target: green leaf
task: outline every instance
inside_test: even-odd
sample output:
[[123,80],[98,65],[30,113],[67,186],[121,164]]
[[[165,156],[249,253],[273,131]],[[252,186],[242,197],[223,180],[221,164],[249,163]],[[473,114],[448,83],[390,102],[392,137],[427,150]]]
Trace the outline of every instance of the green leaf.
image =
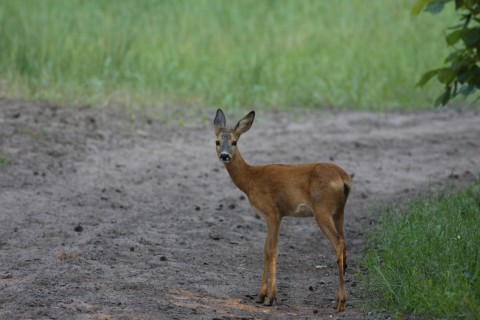
[[464,27],[464,23],[460,24],[458,24],[447,28],[447,30],[451,30],[463,28]]
[[453,62],[461,59],[463,54],[464,50],[457,50],[449,54],[449,56],[445,59],[445,63],[453,63]]
[[452,46],[458,42],[461,38],[463,30],[456,30],[447,35],[446,38],[447,44],[450,46]]
[[435,103],[435,107],[444,106],[447,104],[450,98],[450,89],[451,88],[447,87],[445,88],[445,92],[440,95],[436,100]]
[[411,10],[411,14],[416,16],[417,15],[420,13],[431,0],[417,0],[413,6]]
[[417,82],[416,86],[421,87],[422,87],[433,77],[438,74],[438,72],[442,69],[435,69],[437,70],[432,70],[427,72],[422,75],[421,79]]
[[440,82],[447,85],[451,83],[455,78],[456,74],[452,69],[448,68],[443,68],[438,71],[438,73],[437,77]]
[[480,28],[469,28],[462,31],[461,37],[467,47],[471,47],[477,45],[480,41]]
[[471,73],[467,68],[463,68],[465,69],[459,71],[457,74],[457,80],[462,84],[466,82],[470,82],[467,80],[471,77]]
[[431,2],[430,2],[425,9],[425,11],[429,12],[432,14],[436,14],[440,13],[443,9],[445,4],[445,1],[439,0],[435,0]]
[[474,86],[470,84],[463,84],[458,91],[458,93],[464,95],[464,96],[468,96],[470,94],[474,91]]

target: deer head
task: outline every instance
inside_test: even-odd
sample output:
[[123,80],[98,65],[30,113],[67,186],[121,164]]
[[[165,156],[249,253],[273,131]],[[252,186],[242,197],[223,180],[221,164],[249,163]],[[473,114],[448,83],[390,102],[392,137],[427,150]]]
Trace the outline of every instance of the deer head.
[[222,163],[228,164],[234,157],[237,151],[237,142],[242,134],[248,131],[252,125],[256,113],[252,111],[239,121],[234,127],[230,129],[226,129],[226,121],[225,116],[222,110],[218,109],[214,120],[214,124],[216,137],[216,149],[217,155]]

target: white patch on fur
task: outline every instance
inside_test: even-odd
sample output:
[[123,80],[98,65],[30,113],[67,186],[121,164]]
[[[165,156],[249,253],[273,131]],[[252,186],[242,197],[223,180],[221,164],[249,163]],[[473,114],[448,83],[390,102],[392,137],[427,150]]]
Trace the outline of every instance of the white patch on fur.
[[313,215],[313,211],[311,207],[304,203],[302,203],[298,205],[294,212],[291,216],[296,217],[312,217]]
[[330,183],[331,187],[336,190],[341,190],[343,192],[344,185],[343,181],[339,179],[340,180],[332,180]]

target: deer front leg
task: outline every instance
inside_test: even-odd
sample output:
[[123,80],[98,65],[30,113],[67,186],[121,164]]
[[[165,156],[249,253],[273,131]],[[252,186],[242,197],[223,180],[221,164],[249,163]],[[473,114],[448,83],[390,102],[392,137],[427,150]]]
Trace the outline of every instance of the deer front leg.
[[[264,250],[264,267],[263,271],[261,288],[257,298],[257,303],[264,303],[266,297],[268,292],[268,279],[269,263],[269,258],[266,254],[266,250]],[[265,248],[267,245],[265,242]],[[267,242],[268,240],[265,241]]]
[[[276,267],[278,252],[278,241],[280,225],[280,219],[272,219],[272,221],[267,221],[267,226],[268,230],[264,248],[264,268],[263,272],[261,289],[257,299],[257,303],[264,303],[264,305],[271,306],[276,299]],[[268,277],[270,273],[270,286],[268,286]]]

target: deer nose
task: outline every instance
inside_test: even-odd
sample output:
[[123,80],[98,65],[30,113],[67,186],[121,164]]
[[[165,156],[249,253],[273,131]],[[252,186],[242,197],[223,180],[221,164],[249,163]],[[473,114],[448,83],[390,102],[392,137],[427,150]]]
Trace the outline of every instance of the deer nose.
[[219,157],[221,161],[230,161],[231,159],[230,155],[228,153],[224,152],[222,152]]

